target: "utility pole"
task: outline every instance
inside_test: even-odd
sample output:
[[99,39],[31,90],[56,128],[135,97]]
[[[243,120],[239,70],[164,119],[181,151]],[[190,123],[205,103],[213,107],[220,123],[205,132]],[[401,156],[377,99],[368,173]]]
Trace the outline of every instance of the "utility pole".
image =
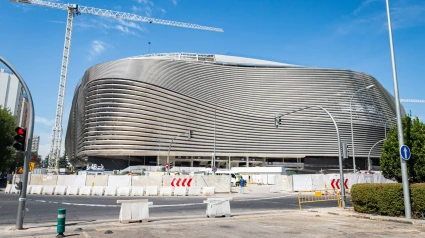
[[148,42],[148,51],[150,55],[150,46],[151,42]]

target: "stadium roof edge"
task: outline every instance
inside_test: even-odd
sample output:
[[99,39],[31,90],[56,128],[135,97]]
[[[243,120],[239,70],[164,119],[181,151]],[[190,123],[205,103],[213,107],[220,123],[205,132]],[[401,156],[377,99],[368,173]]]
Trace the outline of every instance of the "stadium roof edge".
[[128,57],[121,60],[130,59],[141,59],[146,58],[155,59],[178,60],[184,61],[195,62],[209,63],[223,65],[247,66],[254,67],[307,67],[305,66],[295,65],[272,61],[243,57],[226,55],[212,54],[186,53],[184,52],[180,52],[176,53],[164,53],[148,54],[137,56]]

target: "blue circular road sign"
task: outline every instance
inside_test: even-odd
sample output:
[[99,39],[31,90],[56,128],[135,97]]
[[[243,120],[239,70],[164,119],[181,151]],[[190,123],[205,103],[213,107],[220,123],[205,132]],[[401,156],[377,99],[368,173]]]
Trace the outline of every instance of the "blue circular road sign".
[[411,152],[408,146],[406,145],[404,145],[400,147],[400,155],[402,158],[402,159],[406,161],[410,159],[411,155]]

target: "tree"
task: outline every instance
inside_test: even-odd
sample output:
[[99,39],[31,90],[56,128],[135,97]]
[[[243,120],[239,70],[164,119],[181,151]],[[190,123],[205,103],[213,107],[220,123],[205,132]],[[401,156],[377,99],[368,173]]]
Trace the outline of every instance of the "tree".
[[59,168],[68,168],[69,166],[68,164],[67,153],[65,149],[63,156],[60,157],[59,162]]
[[0,171],[3,171],[9,168],[13,167],[14,157],[14,151],[12,147],[11,147],[13,143],[14,139],[15,131],[14,131],[16,126],[15,123],[15,118],[12,114],[9,109],[0,107]]
[[[408,177],[411,182],[425,182],[425,124],[416,117],[412,120],[410,115],[405,115],[402,119],[404,139],[404,144],[408,146],[411,150],[411,158],[407,161]],[[391,179],[395,179],[399,182],[402,182],[401,167],[399,149],[398,135],[397,124],[387,133],[387,138],[384,142],[382,150],[383,152],[380,161],[381,169],[384,177]]]

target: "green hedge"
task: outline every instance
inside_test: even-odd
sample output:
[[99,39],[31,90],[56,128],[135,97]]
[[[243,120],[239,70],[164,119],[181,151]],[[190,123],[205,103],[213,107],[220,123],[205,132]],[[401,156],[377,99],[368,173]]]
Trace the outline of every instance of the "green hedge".
[[[355,211],[363,213],[384,215],[391,216],[404,216],[404,204],[402,184],[354,184],[351,189],[351,199]],[[420,184],[412,184],[410,187],[410,191],[413,217],[424,218],[425,214],[425,182]]]

